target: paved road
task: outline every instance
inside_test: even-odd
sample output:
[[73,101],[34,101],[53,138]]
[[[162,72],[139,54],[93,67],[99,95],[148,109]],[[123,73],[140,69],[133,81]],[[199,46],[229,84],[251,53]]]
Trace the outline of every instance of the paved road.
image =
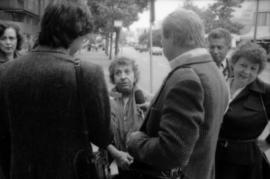
[[[137,65],[138,65],[140,72],[140,79],[138,85],[143,89],[151,93],[150,80],[150,67],[149,53],[145,52],[142,53],[138,52],[133,48],[129,47],[125,47],[121,49],[119,56],[126,56],[135,60]],[[162,83],[163,79],[165,78],[169,71],[170,70],[168,62],[165,58],[164,56],[153,56],[153,82],[152,93],[155,93],[159,88]],[[105,75],[106,81],[108,82],[108,86],[111,87],[109,80],[108,68],[110,61],[107,56],[106,57],[103,51],[94,52],[96,51],[90,52],[82,51],[78,56],[82,58],[88,59],[95,63],[99,64],[103,67]]]
[[141,73],[140,74],[141,80],[140,78],[139,84],[142,88],[152,93],[154,93],[158,90],[164,79],[170,70],[169,64],[167,60],[166,60],[164,56],[158,56],[154,55],[152,58],[153,65],[152,66],[152,78],[153,82],[151,88],[150,77],[150,57],[148,52],[143,52],[141,53],[130,47],[124,47],[120,52],[120,56],[127,56],[134,59],[138,65]]
[[[150,89],[150,61],[149,53],[146,52],[142,53],[139,52],[130,47],[124,47],[121,52],[120,55],[125,55],[134,58],[139,66],[141,71],[144,78],[140,84],[147,89]],[[155,92],[158,88],[162,82],[162,81],[167,74],[169,72],[170,68],[167,61],[164,56],[153,56],[153,91]],[[265,70],[258,76],[264,81],[270,83],[270,63],[268,63]]]
[[[121,48],[119,56],[126,56],[131,58],[135,60],[139,67],[140,71],[140,77],[139,86],[147,91],[154,93],[158,90],[164,79],[170,70],[170,68],[167,60],[166,60],[164,56],[153,56],[152,63],[153,61],[153,80],[152,87],[151,89],[150,76],[150,62],[149,53],[147,52],[140,53],[133,48],[131,47],[125,47]],[[107,81],[108,81],[108,85],[111,86],[108,79],[108,66],[110,62],[107,56],[105,56],[103,51],[93,52],[88,52],[82,51],[82,52],[79,57],[86,58],[94,60],[92,61],[99,64],[103,66]],[[268,63],[266,69],[260,76],[260,78],[269,83],[270,83],[270,63]]]

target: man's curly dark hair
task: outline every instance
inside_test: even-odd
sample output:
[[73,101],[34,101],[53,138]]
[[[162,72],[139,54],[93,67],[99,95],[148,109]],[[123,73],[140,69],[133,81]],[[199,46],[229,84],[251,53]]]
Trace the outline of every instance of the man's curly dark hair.
[[114,75],[115,70],[117,66],[122,66],[131,65],[134,73],[135,80],[134,85],[136,85],[139,80],[139,73],[138,66],[135,62],[135,61],[129,58],[125,57],[121,57],[114,59],[111,63],[109,67],[109,74],[110,80],[112,84],[115,84]]

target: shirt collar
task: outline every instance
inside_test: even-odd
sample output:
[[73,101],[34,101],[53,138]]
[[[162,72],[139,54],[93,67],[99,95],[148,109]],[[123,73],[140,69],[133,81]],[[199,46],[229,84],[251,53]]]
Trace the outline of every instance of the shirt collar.
[[227,59],[226,58],[222,61],[221,66],[224,70],[226,68],[228,64],[227,63]]
[[[212,61],[211,57],[207,49],[203,48],[197,48],[190,50],[180,55],[173,59],[170,63],[171,68],[173,69],[179,66],[191,64],[195,63],[199,63],[203,62]],[[197,58],[195,57],[200,57],[202,56],[206,56],[209,58]]]

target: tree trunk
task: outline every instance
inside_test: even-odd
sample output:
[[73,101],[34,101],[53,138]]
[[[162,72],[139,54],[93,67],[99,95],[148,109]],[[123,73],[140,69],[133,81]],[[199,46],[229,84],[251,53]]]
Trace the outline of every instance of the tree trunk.
[[116,32],[115,43],[115,56],[117,56],[119,52],[119,42],[120,32],[120,28],[116,28]]
[[113,32],[111,32],[110,35],[110,47],[109,60],[113,59],[112,58],[112,54],[113,42]]
[[104,46],[105,53],[108,57],[109,54],[109,42],[110,38],[109,40],[110,34],[108,33],[106,33],[105,38],[105,48]]

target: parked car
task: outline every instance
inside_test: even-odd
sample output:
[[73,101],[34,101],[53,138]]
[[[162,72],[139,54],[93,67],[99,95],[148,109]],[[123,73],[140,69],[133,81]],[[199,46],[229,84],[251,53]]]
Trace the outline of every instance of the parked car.
[[153,47],[152,48],[152,54],[155,55],[162,55],[163,53],[163,49],[160,47],[155,46]]
[[134,47],[134,49],[138,51],[140,47],[139,48],[139,44],[135,44]]
[[147,45],[139,45],[138,50],[140,52],[144,52],[148,51],[148,49]]

